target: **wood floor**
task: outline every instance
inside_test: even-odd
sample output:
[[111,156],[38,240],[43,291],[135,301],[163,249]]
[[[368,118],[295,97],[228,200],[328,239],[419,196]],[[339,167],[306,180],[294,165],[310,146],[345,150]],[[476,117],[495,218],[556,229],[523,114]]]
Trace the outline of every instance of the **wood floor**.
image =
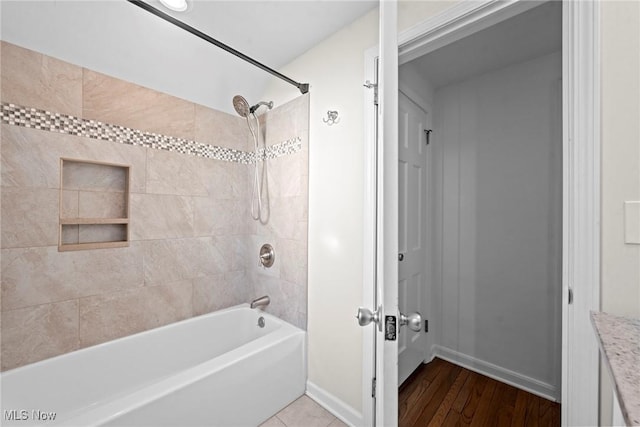
[[451,426],[560,426],[560,405],[445,361],[437,358],[431,362],[418,368],[399,389],[399,427]]

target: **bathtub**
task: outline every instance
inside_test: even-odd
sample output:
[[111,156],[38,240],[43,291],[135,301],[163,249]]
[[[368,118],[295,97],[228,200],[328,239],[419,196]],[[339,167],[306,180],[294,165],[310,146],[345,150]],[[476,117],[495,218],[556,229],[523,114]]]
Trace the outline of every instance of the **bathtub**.
[[[146,426],[257,426],[304,393],[306,378],[305,332],[277,318],[244,305],[238,306],[197,317],[4,372],[1,376],[2,426]],[[264,328],[257,325],[260,317],[265,319]]]

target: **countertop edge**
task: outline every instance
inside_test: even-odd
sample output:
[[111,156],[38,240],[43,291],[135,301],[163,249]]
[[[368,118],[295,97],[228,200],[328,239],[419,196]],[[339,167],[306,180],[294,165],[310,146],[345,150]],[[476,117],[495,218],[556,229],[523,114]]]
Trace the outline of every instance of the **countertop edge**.
[[[603,312],[596,312],[592,311],[590,317],[594,328],[601,353],[613,384],[613,388],[618,400],[623,417],[628,426],[640,425],[640,392],[637,386],[637,378],[628,377],[629,371],[625,367],[629,365],[635,365],[637,370],[639,348],[638,341],[640,334],[640,319],[635,319],[617,316]],[[613,331],[620,335],[613,336]],[[636,390],[634,397],[632,390]],[[635,388],[632,383],[636,384]]]

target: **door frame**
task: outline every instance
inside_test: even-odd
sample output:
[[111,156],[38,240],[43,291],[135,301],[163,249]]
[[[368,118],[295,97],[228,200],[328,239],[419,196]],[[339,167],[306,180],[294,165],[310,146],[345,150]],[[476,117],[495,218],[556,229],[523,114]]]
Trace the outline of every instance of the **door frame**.
[[[600,311],[600,93],[600,6],[598,1],[563,1],[562,56],[563,72],[563,175],[562,314],[562,425],[597,425],[599,402],[599,356],[597,343],[590,323],[590,311]],[[507,2],[496,0],[482,0],[471,2],[460,2],[440,13],[398,34],[399,64],[402,64],[540,4],[532,1],[518,0]],[[376,205],[376,157],[373,91],[364,90],[365,175],[363,279],[363,306],[372,306],[374,298],[375,259]],[[371,396],[371,379],[375,372],[370,350],[373,346],[373,331],[363,331],[363,420],[367,426],[373,423],[374,402]],[[376,45],[364,53],[364,80],[376,81],[374,62],[379,53]],[[569,304],[569,291],[573,291],[573,303]]]

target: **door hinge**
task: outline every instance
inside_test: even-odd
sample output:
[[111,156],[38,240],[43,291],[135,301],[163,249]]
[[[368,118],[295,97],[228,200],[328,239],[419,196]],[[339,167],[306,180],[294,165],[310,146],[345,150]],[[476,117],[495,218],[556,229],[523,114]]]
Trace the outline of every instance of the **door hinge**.
[[426,318],[424,322],[425,324],[425,333],[428,333],[429,331],[428,325],[428,321]]
[[376,396],[376,377],[372,378],[372,398],[375,398]]
[[573,304],[573,291],[571,287],[568,287],[568,303],[569,305]]
[[378,85],[379,84],[370,82],[370,80],[366,80],[363,86],[374,90],[374,105],[378,106]]

